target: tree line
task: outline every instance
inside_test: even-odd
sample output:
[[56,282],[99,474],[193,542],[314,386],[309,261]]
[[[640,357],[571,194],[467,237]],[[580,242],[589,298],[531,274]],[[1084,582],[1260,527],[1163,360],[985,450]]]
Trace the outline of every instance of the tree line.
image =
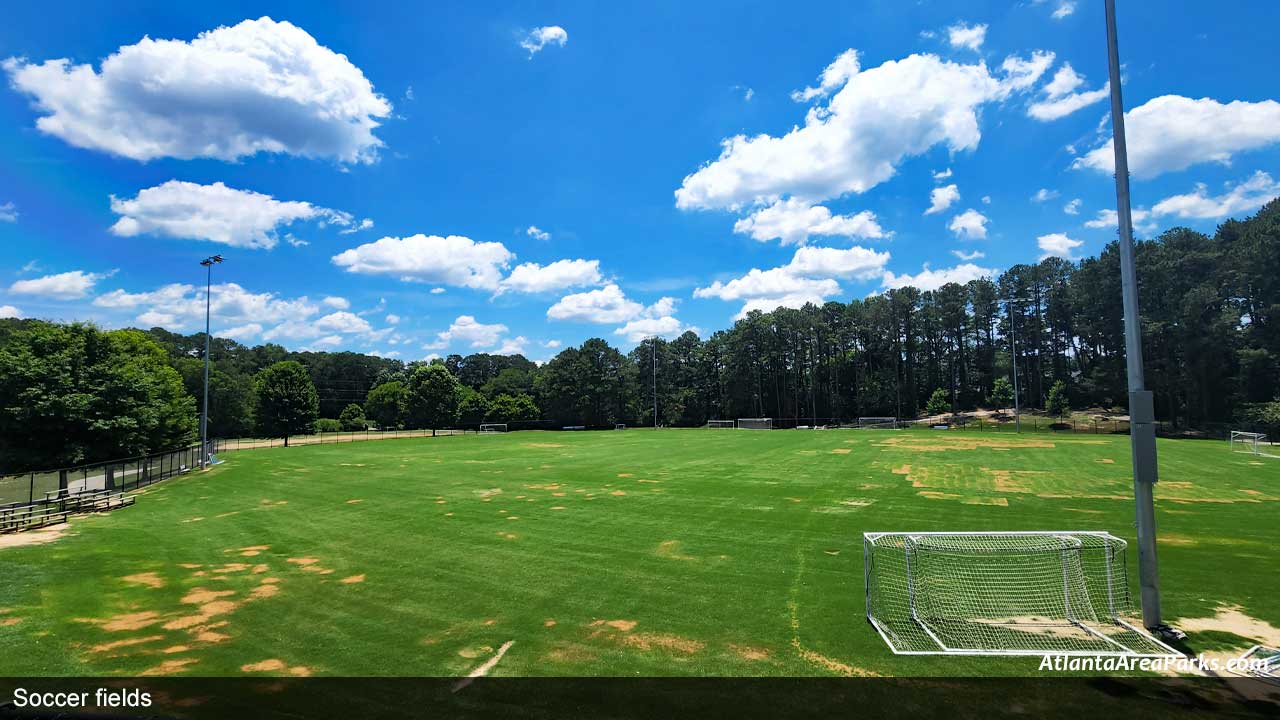
[[[372,427],[428,428],[539,420],[550,426],[652,425],[655,398],[660,425],[701,426],[709,420],[757,417],[826,422],[866,416],[914,417],[924,410],[953,412],[1010,405],[1015,365],[1024,408],[1123,408],[1127,401],[1118,247],[1113,241],[1099,255],[1075,262],[1053,257],[1011,267],[997,277],[923,291],[907,286],[862,299],[752,313],[703,339],[690,331],[672,340],[646,340],[626,354],[598,337],[564,350],[541,366],[520,355],[453,355],[428,362],[405,362],[348,352],[290,352],[274,343],[250,347],[221,337],[211,343],[210,436],[233,437]],[[1157,418],[1174,426],[1200,428],[1228,423],[1280,432],[1280,200],[1274,200],[1249,219],[1223,222],[1212,236],[1179,227],[1136,245],[1147,384],[1155,395]],[[104,332],[90,326],[0,319],[0,472],[105,459],[169,447],[193,438],[203,380],[203,334],[181,335],[158,328]]]

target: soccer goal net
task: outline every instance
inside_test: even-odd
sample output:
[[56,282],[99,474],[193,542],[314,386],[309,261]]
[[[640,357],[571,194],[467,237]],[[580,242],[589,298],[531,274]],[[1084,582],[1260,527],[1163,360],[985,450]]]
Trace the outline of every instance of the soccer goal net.
[[861,429],[896,429],[898,426],[897,417],[858,417],[858,427]]
[[615,426],[614,430],[624,430],[628,428],[625,424],[617,423],[619,424],[615,424]]
[[773,422],[772,418],[739,418],[737,421],[737,429],[748,429],[769,430],[773,428]]
[[1229,439],[1229,447],[1232,452],[1243,452],[1256,455],[1262,454],[1261,448],[1267,436],[1261,433],[1238,431],[1231,431]]
[[484,433],[499,432],[507,432],[508,428],[506,423],[487,423],[480,425],[480,432]]
[[732,420],[709,420],[706,425],[707,428],[714,429],[731,429],[735,428],[735,422]]
[[1048,654],[1158,656],[1177,655],[1176,651],[1125,620],[1132,615],[1125,562],[1126,542],[1105,532],[1044,532],[864,533],[864,551],[867,618],[896,654],[1043,655]]

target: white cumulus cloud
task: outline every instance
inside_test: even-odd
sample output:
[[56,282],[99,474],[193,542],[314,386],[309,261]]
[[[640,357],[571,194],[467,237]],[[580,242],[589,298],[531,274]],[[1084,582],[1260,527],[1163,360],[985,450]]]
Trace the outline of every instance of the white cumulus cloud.
[[1058,70],[1051,81],[1042,88],[1044,97],[1028,106],[1027,114],[1031,117],[1043,121],[1050,121],[1062,118],[1108,97],[1110,92],[1109,83],[1105,83],[1100,89],[1081,92],[1076,91],[1085,81],[1084,77],[1077,74],[1069,63],[1064,63]]
[[808,102],[813,99],[826,96],[835,90],[841,87],[851,78],[859,72],[860,68],[857,50],[850,49],[845,51],[823,70],[819,78],[819,85],[812,87],[807,87],[802,90],[792,91],[791,98],[797,102]]
[[976,279],[994,277],[998,271],[994,269],[980,267],[971,263],[964,263],[954,267],[937,270],[930,269],[926,263],[920,273],[913,275],[907,274],[899,275],[889,272],[884,273],[882,288],[893,289],[911,286],[923,291],[935,290],[949,283],[963,284]]
[[534,225],[530,225],[526,230],[526,235],[534,239],[541,241],[549,240],[552,237],[550,233],[542,230]]
[[986,224],[990,221],[985,215],[973,209],[969,209],[964,212],[953,217],[948,227],[957,237],[964,239],[984,239],[987,234]]
[[19,216],[16,206],[13,202],[7,202],[0,205],[0,222],[15,222]]
[[520,46],[529,52],[529,56],[531,57],[548,45],[565,46],[569,35],[562,27],[553,25],[534,28],[525,38],[520,41]]
[[477,242],[463,236],[441,236],[417,234],[406,238],[387,237],[343,251],[331,259],[334,264],[354,273],[395,275],[406,279],[462,287],[490,290],[497,290],[504,271],[515,256],[504,246],[496,242]]
[[1037,244],[1041,252],[1040,260],[1050,257],[1058,257],[1069,260],[1074,259],[1073,252],[1082,245],[1083,241],[1071,238],[1063,233],[1051,233],[1037,237]]
[[391,105],[347,57],[317,43],[304,29],[266,17],[206,32],[190,41],[144,38],[136,44],[121,47],[95,69],[90,65],[77,65],[64,58],[36,64],[14,57],[2,63],[16,89],[33,97],[38,112],[37,129],[74,145],[143,161],[165,157],[185,159],[207,157],[230,161],[262,152],[335,159],[344,163],[373,162],[382,143],[372,132],[391,112]]
[[572,259],[565,259],[556,261],[544,266],[537,263],[524,263],[515,267],[499,286],[496,295],[507,292],[538,293],[577,287],[597,285],[602,281],[598,260]]
[[24,316],[18,308],[12,305],[0,305],[0,319],[7,318],[20,318]]
[[952,47],[978,50],[984,42],[988,26],[984,24],[969,25],[963,22],[947,27],[948,42]]
[[749,216],[738,220],[734,226],[734,233],[746,234],[758,241],[765,242],[777,238],[784,245],[805,244],[811,236],[833,236],[875,238],[883,238],[892,235],[880,226],[874,213],[870,211],[864,211],[851,215],[835,215],[825,206],[814,206],[792,198],[780,201],[756,211]]
[[29,279],[19,280],[10,285],[9,292],[16,295],[28,295],[53,300],[73,300],[85,297],[90,293],[97,282],[114,274],[115,271],[104,273],[94,273],[76,270]]
[[1249,213],[1280,195],[1280,182],[1275,181],[1267,172],[1256,171],[1250,178],[1230,188],[1219,196],[1209,196],[1208,187],[1203,183],[1197,184],[1193,192],[1169,197],[1155,204],[1151,210],[1154,215],[1171,215],[1186,219],[1216,219]]
[[508,327],[502,323],[486,324],[478,322],[475,317],[468,315],[461,315],[456,318],[447,330],[437,333],[437,341],[429,345],[424,349],[442,349],[456,343],[465,345],[474,349],[483,349],[492,348],[498,345],[500,340],[508,332]]
[[[1266,100],[1258,102],[1236,101],[1224,104],[1210,98],[1192,99],[1176,95],[1167,95],[1154,98],[1124,114],[1130,171],[1136,177],[1148,178],[1207,162],[1229,164],[1235,155],[1280,143],[1280,102]],[[1105,142],[1075,160],[1073,167],[1114,173],[1114,158],[1111,140]]]
[[220,181],[207,186],[173,179],[160,185],[142,190],[132,199],[111,198],[111,211],[121,216],[110,229],[113,234],[124,237],[148,234],[181,239],[203,240],[244,248],[272,248],[277,244],[279,229],[299,220],[315,220],[322,224],[352,226],[353,220],[349,214],[296,201],[279,201],[268,195],[228,187]]
[[952,204],[960,199],[960,195],[957,184],[952,184],[932,189],[930,193],[930,198],[931,206],[924,212],[924,216],[941,212],[949,208]]
[[602,288],[564,296],[546,311],[548,319],[586,323],[613,324],[623,323],[641,315],[645,308],[641,303],[628,299],[623,291],[615,283],[609,283]]

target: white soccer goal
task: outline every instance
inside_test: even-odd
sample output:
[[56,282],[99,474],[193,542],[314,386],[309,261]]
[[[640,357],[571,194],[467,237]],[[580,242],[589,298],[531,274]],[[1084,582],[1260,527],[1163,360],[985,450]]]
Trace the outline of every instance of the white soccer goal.
[[1229,449],[1233,452],[1243,452],[1256,455],[1262,454],[1261,447],[1267,436],[1263,433],[1259,433],[1240,431],[1231,431],[1229,438]]
[[772,418],[739,418],[737,421],[737,429],[747,429],[770,430],[774,427]]
[[480,432],[484,433],[497,432],[507,432],[508,430],[507,424],[503,423],[488,423],[480,425]]
[[706,428],[715,429],[735,429],[735,421],[731,420],[709,420],[706,425]]
[[898,419],[895,417],[858,417],[858,427],[861,429],[898,429]]
[[628,427],[624,424],[618,423],[620,424],[615,424],[615,430],[624,430]]
[[1042,532],[895,532],[863,534],[867,617],[895,654],[1041,655],[1119,655],[1153,657],[1179,654],[1128,621],[1132,615],[1125,561],[1126,542],[1105,532],[1046,531]]

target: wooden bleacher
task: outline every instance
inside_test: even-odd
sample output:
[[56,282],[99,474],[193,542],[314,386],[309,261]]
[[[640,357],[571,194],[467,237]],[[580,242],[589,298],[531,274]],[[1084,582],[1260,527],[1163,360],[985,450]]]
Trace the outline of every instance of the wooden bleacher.
[[75,514],[105,512],[132,505],[136,502],[136,495],[126,495],[123,490],[105,490],[75,493],[67,490],[47,492],[44,498],[31,503],[12,503],[0,506],[0,534],[38,528],[65,522],[69,516]]

